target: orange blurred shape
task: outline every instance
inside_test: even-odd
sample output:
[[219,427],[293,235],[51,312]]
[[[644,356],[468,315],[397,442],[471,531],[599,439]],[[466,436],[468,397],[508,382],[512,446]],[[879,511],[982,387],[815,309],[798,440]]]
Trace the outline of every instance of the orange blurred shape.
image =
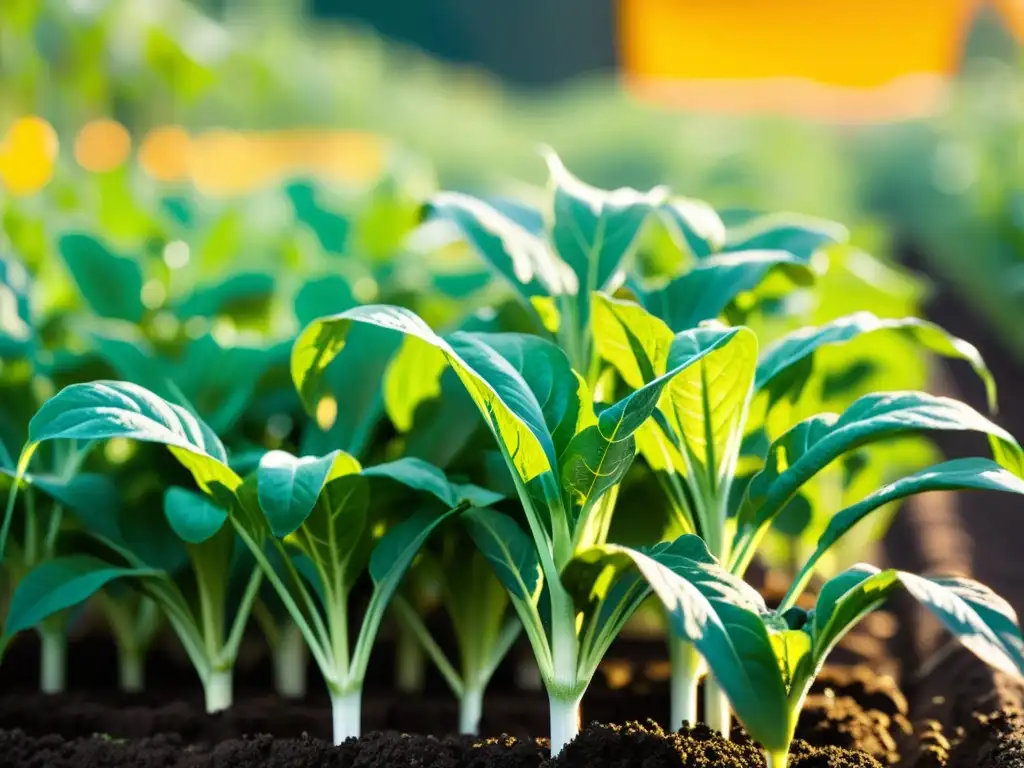
[[170,182],[181,181],[188,176],[188,160],[190,137],[186,130],[177,126],[165,126],[153,129],[143,139],[138,155],[139,162],[145,172],[159,181]]
[[12,124],[0,145],[0,182],[6,190],[15,195],[29,195],[39,191],[49,182],[53,174],[59,150],[59,142],[56,132],[46,120],[35,116],[27,116],[18,119]]
[[190,143],[188,155],[188,173],[197,189],[207,194],[218,195],[232,195],[256,189],[267,183],[273,174],[267,153],[248,134],[227,130],[212,130],[196,136]]
[[373,133],[343,132],[332,133],[320,149],[320,153],[315,159],[315,164],[321,168],[324,175],[341,182],[369,182],[379,177],[383,170],[388,146],[386,141]]
[[[956,69],[966,31],[978,4],[974,0],[731,0],[619,0],[620,44],[624,75],[629,86],[642,96],[689,108],[731,112],[764,111],[840,120],[874,120],[913,117],[927,114],[938,104],[946,77]],[[1020,0],[1001,0],[1004,6],[1014,5],[1020,15]]]
[[1024,42],[1024,0],[994,0],[994,4],[1001,14],[1006,24],[1013,32],[1019,41]]
[[304,129],[294,129],[285,131],[259,132],[209,131],[193,138],[188,151],[188,174],[199,190],[209,194],[228,195],[246,192],[274,184],[287,177],[305,175],[347,182],[363,182],[378,177],[383,166],[384,144],[378,136],[366,133]]
[[93,172],[104,172],[113,170],[123,164],[128,157],[131,150],[131,138],[126,128],[118,122],[108,119],[100,119],[88,123],[81,128],[74,142],[74,155],[76,160],[85,170]]

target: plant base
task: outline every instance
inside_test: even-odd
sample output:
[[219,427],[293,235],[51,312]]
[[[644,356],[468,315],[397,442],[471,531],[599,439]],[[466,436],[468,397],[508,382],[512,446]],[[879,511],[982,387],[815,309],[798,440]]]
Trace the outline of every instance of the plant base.
[[358,738],[361,734],[361,715],[362,693],[361,688],[356,690],[337,694],[332,692],[331,697],[333,741],[335,745],[339,745],[349,738]]
[[232,670],[213,671],[204,686],[206,711],[211,714],[225,710],[231,706],[233,698]]

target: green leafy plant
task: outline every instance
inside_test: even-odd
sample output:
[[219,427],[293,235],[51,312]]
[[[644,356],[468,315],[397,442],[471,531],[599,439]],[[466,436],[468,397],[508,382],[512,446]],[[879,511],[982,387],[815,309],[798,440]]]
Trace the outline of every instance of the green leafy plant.
[[[451,484],[439,470],[419,460],[405,459],[364,468],[350,455],[337,451],[322,457],[297,458],[279,450],[265,454],[256,475],[257,507],[236,507],[235,525],[305,639],[312,656],[321,671],[331,695],[335,743],[359,735],[362,689],[370,654],[386,610],[404,574],[431,533],[448,518],[459,515],[476,503],[488,504],[499,497],[480,488]],[[363,574],[367,572],[375,585],[353,644],[349,629],[356,626],[350,604],[352,589]],[[415,492],[412,499],[396,500],[373,486],[383,480]],[[278,571],[265,555],[267,544],[275,548],[284,567]],[[403,510],[397,518],[392,510],[397,506]]]
[[[776,403],[796,398],[813,372],[814,354],[827,345],[839,344],[869,333],[904,334],[926,349],[969,362],[985,382],[994,403],[994,382],[974,347],[919,319],[880,320],[869,313],[860,313],[817,328],[804,328],[780,339],[759,357],[756,334],[744,326],[728,327],[709,322],[697,329],[674,334],[664,323],[633,302],[596,296],[594,307],[601,356],[615,367],[626,387],[637,390],[677,369],[679,360],[696,358],[699,362],[674,376],[662,395],[653,418],[638,431],[637,446],[665,490],[672,516],[672,532],[699,534],[715,557],[733,573],[742,576],[773,521],[817,474],[853,450],[899,437],[944,430],[974,430],[990,436],[997,459],[1016,469],[1019,450],[1015,441],[1005,431],[962,403],[917,392],[872,393],[856,400],[843,414],[816,414],[785,431],[767,448],[763,468],[749,481],[738,509],[734,509],[743,439],[764,425],[764,416]],[[697,683],[701,668],[691,649],[674,649],[673,724],[695,719]],[[729,712],[723,696],[712,678],[706,686],[706,716],[708,723],[728,734]]]
[[[1018,677],[1024,676],[1024,645],[1016,614],[1008,603],[979,582],[962,578],[927,578],[896,570],[881,570],[861,563],[822,584],[813,610],[807,611],[789,604],[802,590],[802,582],[795,582],[785,605],[772,612],[759,595],[734,574],[721,567],[698,536],[686,534],[671,545],[671,554],[661,554],[672,567],[657,570],[648,559],[605,548],[580,555],[621,583],[629,572],[637,582],[643,574],[669,613],[672,632],[696,646],[750,736],[763,747],[769,767],[785,768],[797,719],[809,689],[831,650],[854,625],[898,591],[905,591],[940,620],[947,629],[982,660],[1000,670]],[[974,459],[939,467],[918,480],[919,487],[982,488],[1023,493],[1024,485],[1020,478],[989,461]],[[832,531],[839,536],[853,514],[848,514]]]
[[459,701],[459,731],[468,734],[478,733],[485,691],[492,676],[522,632],[522,624],[512,608],[506,588],[495,574],[488,559],[477,549],[467,531],[461,527],[453,527],[440,538],[439,544],[424,551],[424,560],[431,567],[412,574],[417,580],[434,579],[439,586],[442,606],[450,619],[459,657],[454,664],[431,634],[417,605],[400,594],[393,599],[398,620],[434,663]]
[[593,348],[590,301],[594,291],[612,289],[623,280],[622,265],[635,250],[650,214],[662,203],[667,193],[659,188],[646,193],[624,188],[609,192],[589,186],[570,174],[550,149],[545,154],[550,174],[551,204],[545,233],[535,231],[483,201],[460,193],[443,193],[431,199],[433,213],[455,223],[478,254],[511,284],[536,319],[538,330],[552,332],[574,368],[592,385],[598,374]]
[[[181,641],[203,684],[208,712],[231,706],[231,673],[245,626],[262,577],[262,571],[251,563],[237,566],[240,549],[228,518],[228,508],[241,503],[236,494],[243,481],[227,466],[224,448],[211,429],[185,409],[169,403],[138,386],[121,382],[97,382],[68,386],[45,403],[29,424],[29,441],[18,460],[16,480],[20,482],[41,446],[52,441],[94,441],[122,438],[165,445],[192,474],[204,494],[177,487],[167,488],[162,509],[177,539],[184,543],[191,579],[186,587],[178,583],[173,567],[159,567],[154,563],[167,557],[158,527],[150,526],[132,536],[122,528],[112,505],[91,509],[88,534],[105,548],[105,557],[80,553],[42,563],[22,580],[12,600],[5,630],[9,634],[35,626],[51,615],[83,601],[114,580],[130,579],[158,604]],[[239,591],[232,595],[232,577],[241,575]],[[8,513],[13,508],[16,486],[11,493]]]
[[497,442],[524,509],[529,534],[513,518],[493,510],[475,509],[464,513],[472,537],[506,587],[529,640],[549,694],[553,754],[577,733],[580,700],[609,644],[635,606],[630,592],[616,593],[609,604],[580,624],[573,596],[560,577],[579,550],[605,543],[618,484],[635,455],[634,434],[655,410],[659,397],[672,378],[700,358],[680,359],[677,367],[617,402],[597,405],[581,375],[573,371],[565,354],[554,343],[530,335],[456,333],[441,338],[412,313],[398,307],[366,306],[316,321],[301,334],[293,350],[292,369],[298,391],[310,412],[315,412],[323,394],[323,371],[344,348],[349,330],[357,322],[397,331],[424,344],[423,351],[452,368],[477,406]]
[[[3,529],[4,552],[2,559],[5,575],[13,591],[11,598],[15,603],[34,569],[59,558],[66,514],[88,516],[94,506],[117,505],[117,491],[105,477],[93,474],[73,474],[78,461],[70,459],[65,465],[72,474],[61,476],[30,474],[15,480],[13,467],[4,469],[10,484],[8,511]],[[40,689],[47,694],[63,692],[66,678],[66,629],[69,616],[67,612],[51,615],[36,627],[41,640],[40,673]],[[8,617],[1,646],[5,645],[20,628]],[[22,487],[22,514],[16,515],[15,499],[17,492],[16,482]]]

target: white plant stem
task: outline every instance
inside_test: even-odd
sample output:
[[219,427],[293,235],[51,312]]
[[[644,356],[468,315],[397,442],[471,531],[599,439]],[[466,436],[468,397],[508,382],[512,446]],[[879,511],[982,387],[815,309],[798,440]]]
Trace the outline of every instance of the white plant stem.
[[358,738],[361,734],[361,688],[343,692],[331,692],[331,700],[333,735],[333,741],[336,746],[342,744],[347,738]]
[[693,645],[670,634],[669,641],[669,652],[671,664],[671,695],[670,726],[672,730],[679,731],[685,722],[694,726],[698,721],[698,694],[699,682],[704,669],[703,660]]
[[724,692],[715,680],[713,676],[709,674],[705,679],[704,690],[704,719],[706,724],[725,738],[729,738],[731,730],[731,712],[728,700]]
[[479,726],[482,712],[483,698],[483,690],[478,688],[468,688],[464,691],[460,701],[459,724],[460,734],[477,735],[479,731]]
[[204,682],[204,688],[206,712],[210,714],[226,710],[232,705],[233,697],[233,690],[232,669],[216,670],[211,671],[208,678]]
[[121,691],[128,693],[140,693],[144,687],[144,676],[145,656],[138,648],[125,646],[118,646],[118,684]]
[[67,639],[64,631],[47,629],[44,625],[39,631],[40,639],[40,688],[43,693],[48,694],[62,693],[66,686],[67,648]]
[[580,706],[581,698],[565,699],[549,697],[550,721],[550,733],[551,755],[552,759],[559,755],[565,746],[578,735],[580,728]]
[[306,693],[308,650],[301,632],[295,624],[289,623],[282,631],[272,655],[275,690],[283,699],[302,699]]

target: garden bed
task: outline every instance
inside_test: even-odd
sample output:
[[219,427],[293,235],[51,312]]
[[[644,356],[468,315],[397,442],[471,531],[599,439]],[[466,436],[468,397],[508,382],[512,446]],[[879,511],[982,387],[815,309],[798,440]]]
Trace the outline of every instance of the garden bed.
[[[731,743],[702,726],[679,733],[666,733],[655,723],[667,721],[669,694],[663,644],[656,640],[632,639],[617,643],[584,701],[583,721],[590,724],[554,763],[549,760],[546,740],[530,738],[548,729],[546,694],[516,689],[510,665],[498,673],[486,700],[481,728],[484,738],[451,736],[458,718],[457,705],[431,670],[422,695],[394,695],[385,663],[394,649],[384,642],[370,670],[382,684],[368,687],[363,707],[364,737],[330,747],[331,718],[328,700],[310,667],[310,693],[300,702],[266,695],[271,673],[265,656],[239,661],[236,704],[224,714],[207,715],[186,661],[162,648],[151,654],[147,670],[150,692],[136,695],[114,691],[116,657],[107,638],[86,636],[73,642],[69,651],[70,691],[58,697],[32,692],[39,657],[34,639],[28,635],[11,650],[3,669],[0,702],[0,766],[88,766],[297,766],[438,766],[517,767],[538,766],[691,766],[733,768],[765,765],[763,756],[736,727]],[[1021,687],[958,646],[924,679],[901,691],[894,678],[913,679],[912,664],[899,656],[916,648],[922,628],[911,615],[902,616],[908,631],[891,634],[898,616],[880,614],[847,637],[813,687],[798,726],[791,765],[803,767],[1008,768],[1024,764],[1024,720]],[[900,559],[920,557],[902,544],[906,526],[896,526],[888,551],[901,553]],[[910,519],[927,522],[931,510],[923,509]],[[879,641],[890,633],[894,642]]]
[[[547,730],[545,695],[498,687],[487,699],[482,731],[493,738],[427,736],[451,731],[457,717],[455,704],[440,691],[429,689],[423,696],[400,697],[369,691],[364,704],[365,737],[336,747],[329,746],[330,716],[326,696],[315,693],[300,703],[251,694],[266,671],[256,668],[240,681],[237,705],[222,715],[205,715],[200,697],[182,686],[136,696],[104,691],[73,691],[58,697],[9,693],[0,698],[0,765],[9,766],[352,766],[539,766],[547,763],[546,742],[528,737]],[[1024,756],[1019,710],[992,711],[997,702],[1007,700],[1007,691],[998,691],[999,679],[967,654],[958,652],[940,671],[951,707],[935,697],[908,703],[889,675],[875,673],[870,665],[832,667],[819,678],[801,718],[791,764],[799,766],[898,766],[968,768],[1016,766]],[[591,723],[553,765],[576,766],[763,766],[762,755],[737,730],[734,742],[726,742],[702,726],[677,734],[663,732],[653,721],[637,722],[638,712],[667,716],[668,685],[641,675],[624,689],[613,690],[603,681],[585,699],[584,720]],[[33,649],[24,647],[10,658],[15,669],[28,669]],[[169,659],[153,661],[187,681],[189,671]],[[71,654],[97,657],[91,643],[83,641]],[[601,722],[626,722],[625,726],[607,726]]]
[[[364,737],[332,747],[330,704],[312,664],[309,668],[309,694],[300,702],[268,696],[272,670],[255,637],[252,654],[240,656],[235,682],[237,701],[226,713],[206,715],[195,675],[178,649],[158,647],[147,661],[147,694],[126,694],[115,691],[116,655],[108,637],[90,632],[72,642],[69,651],[69,692],[58,697],[36,693],[38,650],[34,636],[25,635],[8,651],[0,676],[0,765],[14,768],[100,766],[220,766],[230,768],[329,766],[371,768],[390,766],[455,767],[610,766],[733,768],[764,765],[764,757],[736,726],[731,743],[701,725],[681,733],[666,733],[656,723],[668,721],[669,693],[664,643],[656,639],[621,638],[609,654],[584,701],[582,735],[551,762],[545,739],[532,738],[549,727],[545,692],[517,689],[511,657],[496,674],[485,701],[480,738],[454,736],[458,708],[439,675],[429,667],[422,695],[395,695],[389,664],[395,647],[382,641],[372,660],[363,707]],[[790,764],[802,768],[1014,768],[1024,765],[1024,686],[987,666],[959,644],[947,645],[944,633],[908,600],[899,600],[890,613],[876,613],[846,637],[814,684],[797,728]],[[954,571],[969,568],[971,551],[988,551],[985,540],[971,542],[946,496],[918,498],[896,521],[884,544],[883,559],[890,565],[921,570]],[[1004,594],[1020,608],[1024,590],[1005,589]],[[998,531],[990,527],[970,531],[974,537],[995,537]]]

